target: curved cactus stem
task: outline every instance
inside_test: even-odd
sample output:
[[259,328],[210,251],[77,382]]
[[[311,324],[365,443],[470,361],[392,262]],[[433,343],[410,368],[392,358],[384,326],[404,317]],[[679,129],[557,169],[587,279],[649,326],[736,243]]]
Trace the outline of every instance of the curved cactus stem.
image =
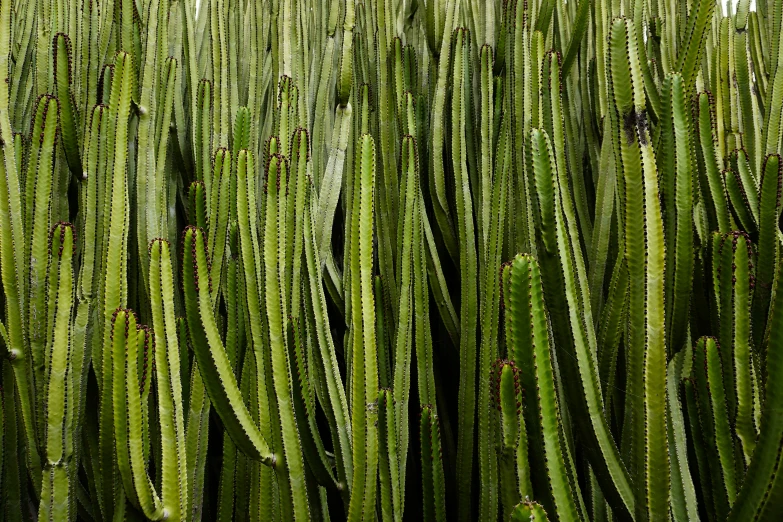
[[251,417],[241,397],[238,385],[218,332],[213,313],[209,293],[209,275],[207,267],[206,242],[203,231],[194,227],[188,227],[183,234],[183,249],[182,277],[191,343],[198,362],[200,373],[212,403],[222,420],[227,431],[240,449],[251,458],[261,461],[268,465],[274,464],[275,458]]
[[[30,355],[27,346],[27,334],[23,317],[26,310],[26,275],[25,248],[14,248],[14,245],[25,245],[25,230],[24,201],[22,197],[21,173],[11,139],[7,141],[2,137],[12,135],[9,114],[8,94],[6,89],[0,89],[0,265],[6,309],[5,321],[7,329],[6,349],[10,355],[8,367],[13,370],[19,401],[27,451],[28,469],[40,469],[40,459],[36,434],[34,382]],[[11,8],[8,2],[0,6],[0,28],[10,36]],[[0,38],[0,67],[8,67],[10,37]],[[14,500],[12,510],[17,505]]]

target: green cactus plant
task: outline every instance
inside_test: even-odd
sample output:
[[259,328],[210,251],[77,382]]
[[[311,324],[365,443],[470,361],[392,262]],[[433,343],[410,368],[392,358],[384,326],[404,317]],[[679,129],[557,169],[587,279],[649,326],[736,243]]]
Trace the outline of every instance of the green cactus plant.
[[0,522],[102,520],[340,520],[774,520],[783,507],[778,455],[783,444],[781,381],[781,197],[783,182],[783,8],[778,0],[660,2],[589,0],[326,0],[171,0],[0,0],[0,385]]

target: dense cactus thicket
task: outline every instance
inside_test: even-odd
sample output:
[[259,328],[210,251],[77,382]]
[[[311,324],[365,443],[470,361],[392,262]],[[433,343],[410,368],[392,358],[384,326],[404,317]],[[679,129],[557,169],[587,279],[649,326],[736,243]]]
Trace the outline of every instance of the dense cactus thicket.
[[496,521],[774,521],[783,518],[783,282],[780,219],[783,178],[783,0],[323,0],[0,0],[0,328],[0,522],[41,521]]

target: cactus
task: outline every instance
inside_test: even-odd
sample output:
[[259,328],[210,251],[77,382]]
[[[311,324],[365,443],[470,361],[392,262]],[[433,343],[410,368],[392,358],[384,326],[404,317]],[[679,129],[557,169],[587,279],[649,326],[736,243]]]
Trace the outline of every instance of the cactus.
[[780,386],[783,307],[780,216],[783,181],[783,30],[780,1],[611,2],[606,0],[441,0],[215,1],[0,0],[0,395],[0,520],[384,520],[773,520],[783,507],[778,458],[783,444]]

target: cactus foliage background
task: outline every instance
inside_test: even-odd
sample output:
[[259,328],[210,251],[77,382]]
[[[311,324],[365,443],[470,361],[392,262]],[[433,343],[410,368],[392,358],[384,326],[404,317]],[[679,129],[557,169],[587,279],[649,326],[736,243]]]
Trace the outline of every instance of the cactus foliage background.
[[0,521],[253,521],[402,520],[721,521],[779,520],[783,511],[783,275],[780,222],[783,165],[783,0],[561,0],[0,0],[0,326]]

